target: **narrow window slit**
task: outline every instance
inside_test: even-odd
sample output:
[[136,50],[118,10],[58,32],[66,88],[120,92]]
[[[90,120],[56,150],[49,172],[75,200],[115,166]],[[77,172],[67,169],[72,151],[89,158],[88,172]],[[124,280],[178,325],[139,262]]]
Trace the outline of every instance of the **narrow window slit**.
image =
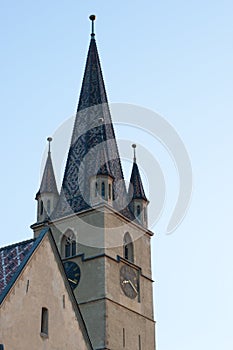
[[141,350],[141,336],[139,334],[138,338],[139,344],[139,350]]
[[44,336],[48,336],[48,309],[44,307],[42,307],[41,316],[41,335]]
[[28,293],[29,287],[29,282],[30,284],[29,280],[27,280],[26,289],[26,293]]
[[125,328],[123,328],[123,348],[125,348]]

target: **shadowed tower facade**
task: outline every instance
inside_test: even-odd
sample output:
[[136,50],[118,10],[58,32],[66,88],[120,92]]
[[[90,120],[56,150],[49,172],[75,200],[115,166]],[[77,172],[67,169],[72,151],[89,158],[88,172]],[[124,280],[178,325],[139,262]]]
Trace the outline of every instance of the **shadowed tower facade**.
[[[66,270],[68,279],[78,302],[94,348],[100,350],[155,350],[155,325],[153,313],[152,279],[151,272],[151,242],[152,232],[148,229],[147,212],[148,201],[145,194],[135,154],[129,188],[126,188],[109,107],[95,38],[94,27],[95,16],[91,15],[92,30],[90,43],[77,111],[61,189],[58,194],[53,170],[48,172],[46,166],[52,168],[50,149],[40,189],[37,195],[38,207],[37,221],[32,227],[36,237],[43,226],[48,225],[51,229]],[[50,199],[50,210],[44,216],[40,215],[41,205]],[[53,191],[48,194],[45,184],[53,183]]]

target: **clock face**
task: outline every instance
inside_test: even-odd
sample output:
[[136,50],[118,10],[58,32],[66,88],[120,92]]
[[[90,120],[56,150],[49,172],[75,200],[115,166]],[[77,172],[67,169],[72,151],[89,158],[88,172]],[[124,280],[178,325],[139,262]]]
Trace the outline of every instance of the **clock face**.
[[120,274],[120,284],[123,291],[126,296],[132,299],[136,298],[137,295],[138,297],[139,290],[139,286],[137,274],[135,270],[129,266],[127,265],[125,265],[121,267]]
[[74,289],[77,287],[80,280],[81,273],[80,270],[79,266],[74,262],[72,261],[66,261],[64,264],[64,266],[68,280],[73,290]]

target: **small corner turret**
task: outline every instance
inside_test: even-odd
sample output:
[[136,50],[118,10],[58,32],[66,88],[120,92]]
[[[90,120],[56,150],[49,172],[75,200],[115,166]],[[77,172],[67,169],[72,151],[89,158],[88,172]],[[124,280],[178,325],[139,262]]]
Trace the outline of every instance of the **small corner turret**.
[[140,174],[138,166],[136,160],[136,144],[133,144],[132,147],[134,151],[133,166],[130,181],[128,193],[130,200],[130,208],[138,222],[144,227],[147,228],[148,226],[148,218],[147,207],[149,203],[149,202],[145,194]]
[[53,138],[49,137],[47,138],[48,144],[48,154],[45,166],[41,183],[40,188],[36,195],[36,199],[38,203],[37,208],[37,223],[41,223],[47,221],[50,217],[57,204],[59,196],[52,162],[50,144]]

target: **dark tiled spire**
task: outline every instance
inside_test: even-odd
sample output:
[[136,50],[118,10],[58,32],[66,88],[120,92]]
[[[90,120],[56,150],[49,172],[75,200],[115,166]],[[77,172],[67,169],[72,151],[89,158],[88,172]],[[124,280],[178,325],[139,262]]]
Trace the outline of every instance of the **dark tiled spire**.
[[95,37],[92,35],[88,53],[85,71],[83,79],[78,108],[78,112],[86,108],[105,103],[107,103],[107,96],[104,83],[100,62],[98,53],[97,48]]
[[59,217],[74,213],[90,208],[90,178],[101,172],[112,177],[113,181],[114,208],[130,218],[131,214],[127,207],[127,193],[123,179],[123,174],[111,118],[100,62],[95,39],[94,28],[94,16],[91,16],[92,24],[92,33],[81,90],[75,122],[63,180],[61,192],[57,207],[55,213],[55,217]]
[[49,147],[48,154],[45,166],[41,183],[40,188],[36,196],[36,197],[41,194],[48,193],[52,193],[56,195],[58,195],[58,193],[56,181],[54,173],[54,171],[51,157],[50,144],[51,140],[52,142],[52,138],[49,137],[47,140],[49,143]]
[[148,202],[148,201],[145,194],[141,178],[138,166],[136,160],[135,150],[136,146],[134,143],[132,146],[134,149],[134,161],[131,175],[130,182],[129,193],[130,197],[132,200],[137,199],[142,199]]

